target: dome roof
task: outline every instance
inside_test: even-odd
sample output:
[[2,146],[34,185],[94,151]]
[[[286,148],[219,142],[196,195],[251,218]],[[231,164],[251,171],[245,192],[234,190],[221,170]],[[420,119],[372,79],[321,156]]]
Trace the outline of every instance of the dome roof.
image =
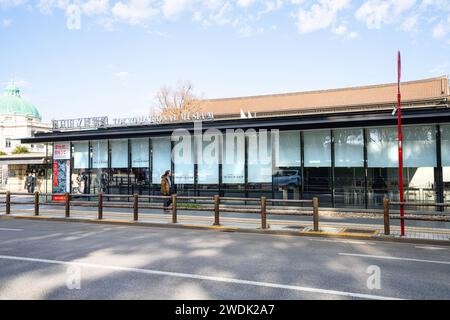
[[0,96],[0,115],[17,115],[30,116],[36,118],[41,119],[41,115],[35,106],[29,102],[23,99],[20,94],[20,91],[13,83],[5,88],[3,96]]

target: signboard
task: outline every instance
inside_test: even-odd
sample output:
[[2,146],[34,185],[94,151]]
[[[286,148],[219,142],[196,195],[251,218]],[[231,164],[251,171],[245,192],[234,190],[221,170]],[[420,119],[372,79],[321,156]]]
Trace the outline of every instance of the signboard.
[[[70,192],[70,159],[71,155],[70,148],[70,143],[66,142],[62,143],[54,143],[53,150],[53,172],[52,189],[52,193],[57,194],[62,194],[66,192]],[[64,201],[64,196],[58,195],[53,195],[52,200],[55,201]]]
[[52,123],[53,130],[69,130],[92,129],[108,127],[133,126],[178,122],[201,121],[214,120],[214,113],[210,112],[185,112],[179,115],[164,115],[144,116],[117,118],[110,119],[106,116],[81,118],[73,119],[53,120]]

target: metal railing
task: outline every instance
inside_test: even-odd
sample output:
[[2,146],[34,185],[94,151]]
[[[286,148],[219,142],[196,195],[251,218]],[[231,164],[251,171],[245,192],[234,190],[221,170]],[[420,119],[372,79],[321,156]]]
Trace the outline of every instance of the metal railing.
[[[152,209],[171,210],[172,214],[172,223],[176,224],[178,220],[178,210],[193,211],[212,211],[214,214],[214,226],[220,226],[220,212],[237,213],[260,214],[261,224],[261,229],[268,229],[267,218],[268,215],[280,215],[313,216],[313,231],[319,231],[319,204],[317,196],[310,200],[267,199],[267,197],[253,198],[227,197],[222,197],[215,195],[212,197],[192,196],[177,196],[176,194],[169,196],[139,195],[139,194],[126,195],[122,194],[77,194],[63,193],[65,194],[39,193],[37,190],[34,194],[15,193],[7,191],[6,193],[0,193],[0,195],[5,195],[5,214],[10,216],[12,205],[23,205],[32,204],[34,207],[34,215],[39,217],[41,205],[51,205],[64,206],[64,213],[66,218],[70,217],[71,206],[93,207],[97,207],[97,219],[102,221],[104,208],[127,208],[132,209],[132,217],[133,221],[139,221],[139,209]],[[303,204],[310,204],[312,207],[312,212],[304,211],[305,207],[292,207],[280,208],[268,207],[266,203]],[[193,208],[183,206],[179,204],[178,200],[201,201],[211,202],[212,206],[201,206]],[[172,205],[171,209],[150,203],[144,203],[139,200],[151,200],[149,199],[165,200],[172,199]],[[258,205],[245,208],[225,206],[227,202],[252,202]],[[11,196],[25,196],[34,197],[32,202],[11,201]],[[62,201],[54,201],[43,203],[40,202],[40,196],[61,197]],[[132,199],[132,202],[116,201],[105,201],[104,198],[111,199]],[[97,201],[83,201],[75,200],[72,198],[97,198]]]
[[428,221],[450,222],[450,214],[440,213],[439,215],[427,213],[423,213],[405,214],[403,217],[399,214],[392,214],[390,211],[390,205],[396,205],[406,207],[432,207],[441,208],[450,207],[450,203],[443,203],[415,202],[411,202],[403,201],[405,202],[391,201],[388,199],[384,199],[383,204],[384,233],[386,235],[390,235],[390,219],[405,220]]

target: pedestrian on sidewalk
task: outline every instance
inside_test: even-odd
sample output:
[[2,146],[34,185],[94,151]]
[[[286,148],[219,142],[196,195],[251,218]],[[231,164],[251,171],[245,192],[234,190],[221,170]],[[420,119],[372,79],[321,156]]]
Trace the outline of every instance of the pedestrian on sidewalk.
[[[173,192],[173,187],[172,174],[170,170],[167,170],[161,178],[161,192],[163,196],[171,196]],[[164,213],[167,213],[167,211],[169,207],[172,203],[172,198],[167,198],[169,199],[164,199]]]

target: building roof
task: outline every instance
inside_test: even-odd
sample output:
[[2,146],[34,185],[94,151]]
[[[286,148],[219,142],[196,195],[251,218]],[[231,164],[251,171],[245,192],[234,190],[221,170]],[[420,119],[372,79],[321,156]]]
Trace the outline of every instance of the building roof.
[[[278,113],[294,111],[316,110],[321,109],[343,109],[355,106],[367,106],[367,108],[382,104],[396,103],[397,99],[397,83],[389,83],[391,84],[374,85],[337,89],[267,95],[204,100],[202,104],[203,111],[208,112],[214,112],[215,116],[219,116],[255,113]],[[416,101],[427,101],[450,96],[449,81],[447,76],[433,78],[401,83],[402,100],[404,103]]]
[[41,115],[35,106],[21,97],[19,89],[12,83],[5,88],[3,96],[0,97],[0,115],[15,115],[30,116],[34,118],[41,119]]

